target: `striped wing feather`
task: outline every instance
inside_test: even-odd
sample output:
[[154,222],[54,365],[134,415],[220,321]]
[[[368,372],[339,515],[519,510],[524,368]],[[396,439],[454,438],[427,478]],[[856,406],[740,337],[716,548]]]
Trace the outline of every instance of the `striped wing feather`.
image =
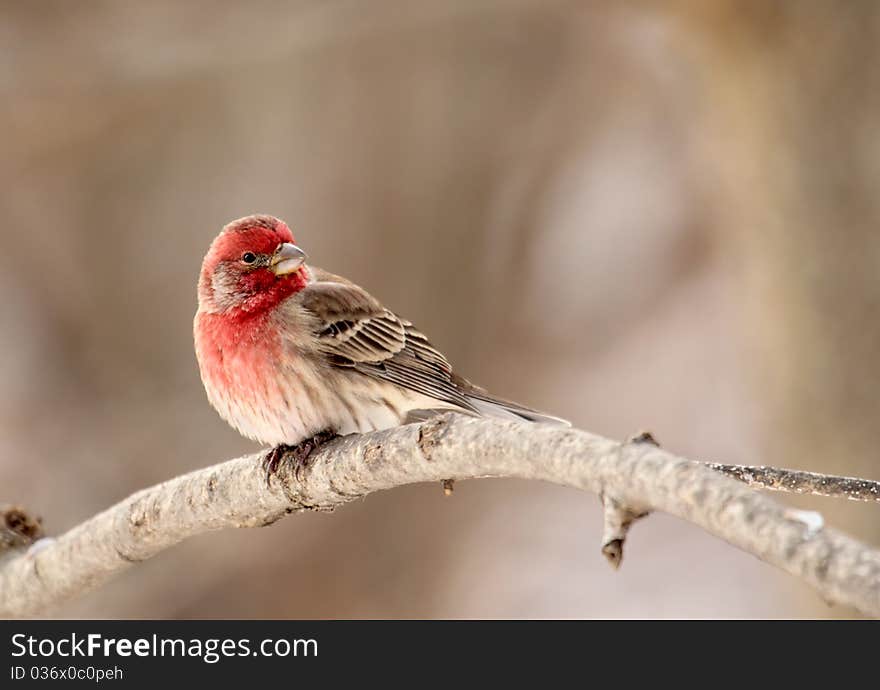
[[319,347],[335,366],[350,368],[363,374],[474,412],[475,408],[460,388],[448,362],[411,323],[402,319],[384,307],[363,289],[341,278],[313,268],[316,280],[300,293],[301,304],[318,318],[317,334]]
[[563,420],[548,416],[513,402],[497,398],[454,373],[448,361],[413,325],[382,306],[378,301],[361,288],[343,278],[313,267],[312,271],[315,278],[300,294],[301,304],[317,318],[316,333],[321,350],[335,366],[352,369],[372,378],[385,381],[458,407],[471,413],[496,415],[544,422],[568,424]]

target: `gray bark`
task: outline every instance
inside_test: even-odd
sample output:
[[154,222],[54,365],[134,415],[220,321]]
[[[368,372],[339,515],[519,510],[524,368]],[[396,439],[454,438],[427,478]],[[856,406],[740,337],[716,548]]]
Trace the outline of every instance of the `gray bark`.
[[284,463],[268,484],[257,453],[186,474],[135,494],[41,547],[0,564],[0,616],[28,616],[99,585],[119,572],[187,538],[214,529],[267,526],[291,512],[314,509],[328,510],[376,491],[418,482],[497,477],[536,479],[598,493],[606,503],[603,551],[614,565],[619,562],[628,523],[652,510],[663,511],[688,521],[812,585],[826,600],[853,605],[865,614],[880,616],[880,553],[832,529],[821,527],[755,490],[702,464],[675,456],[649,443],[634,441],[621,443],[575,429],[446,415],[423,423],[341,439],[321,447],[301,473]]

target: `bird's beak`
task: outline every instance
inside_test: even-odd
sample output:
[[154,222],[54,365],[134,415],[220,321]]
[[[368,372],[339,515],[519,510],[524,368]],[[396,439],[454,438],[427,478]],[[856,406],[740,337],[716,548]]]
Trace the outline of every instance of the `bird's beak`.
[[304,251],[292,243],[283,243],[278,248],[271,259],[270,268],[277,276],[285,275],[297,271],[304,264],[307,257]]

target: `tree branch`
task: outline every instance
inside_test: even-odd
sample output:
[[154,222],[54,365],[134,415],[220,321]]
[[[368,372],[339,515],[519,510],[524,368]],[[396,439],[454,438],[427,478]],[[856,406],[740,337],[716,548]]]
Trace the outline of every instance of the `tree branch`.
[[679,458],[651,444],[638,441],[619,443],[579,430],[449,414],[418,424],[340,439],[318,448],[308,469],[299,476],[284,462],[268,487],[260,464],[261,454],[247,456],[202,469],[139,492],[76,527],[40,549],[33,549],[0,565],[0,616],[28,616],[101,584],[115,574],[191,536],[215,529],[265,526],[294,511],[333,508],[376,491],[417,482],[496,477],[539,479],[600,494],[606,507],[605,549],[609,537],[622,540],[630,521],[652,510],[660,510],[688,521],[814,586],[826,600],[855,606],[865,614],[880,616],[880,553],[836,531],[805,522],[768,497],[697,462]]
[[844,498],[855,501],[880,502],[880,482],[872,480],[763,466],[749,466],[708,463],[708,467],[732,477],[753,487],[783,492],[815,495],[836,498]]

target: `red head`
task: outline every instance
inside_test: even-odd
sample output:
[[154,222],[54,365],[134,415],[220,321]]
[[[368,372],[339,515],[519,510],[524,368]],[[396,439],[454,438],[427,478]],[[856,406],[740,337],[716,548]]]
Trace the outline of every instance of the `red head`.
[[253,215],[229,223],[214,240],[203,261],[198,288],[199,311],[204,313],[227,314],[238,316],[260,313],[276,306],[280,301],[304,288],[307,283],[307,270],[304,263],[306,256],[295,244],[291,231],[283,221],[269,215]]

